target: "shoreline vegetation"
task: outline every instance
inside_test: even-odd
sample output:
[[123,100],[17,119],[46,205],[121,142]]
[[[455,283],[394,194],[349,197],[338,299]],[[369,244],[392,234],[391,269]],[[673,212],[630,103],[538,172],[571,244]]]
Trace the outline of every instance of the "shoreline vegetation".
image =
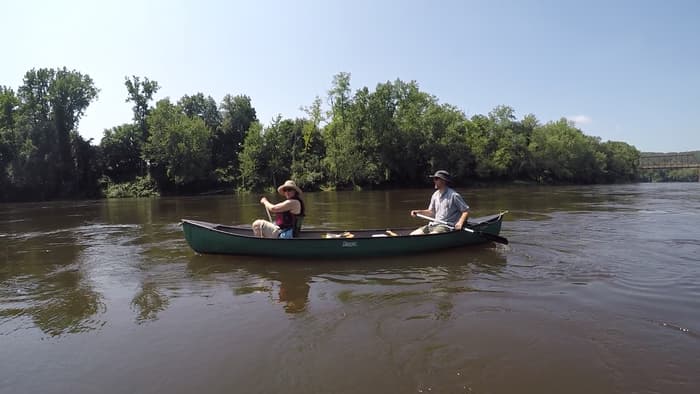
[[22,85],[16,90],[0,85],[0,201],[32,201],[58,199],[140,197],[162,195],[188,195],[260,191],[292,178],[305,190],[349,190],[424,187],[426,175],[437,169],[448,169],[459,185],[502,183],[566,184],[617,183],[670,179],[667,174],[652,176],[641,174],[638,168],[640,152],[630,144],[587,136],[566,118],[542,124],[532,113],[517,120],[514,109],[501,104],[488,113],[467,117],[462,110],[420,90],[418,83],[398,80],[378,83],[373,90],[364,86],[352,92],[349,73],[342,72],[334,76],[325,100],[317,96],[304,110],[306,117],[291,119],[278,116],[265,126],[258,119],[250,96],[226,94],[220,102],[200,92],[177,99],[165,98],[153,103],[153,96],[161,88],[157,81],[135,76],[125,78],[125,98],[133,104],[133,121],[104,130],[99,145],[83,138],[76,129],[89,104],[98,98],[99,90],[88,74],[66,69],[32,69],[25,74]]

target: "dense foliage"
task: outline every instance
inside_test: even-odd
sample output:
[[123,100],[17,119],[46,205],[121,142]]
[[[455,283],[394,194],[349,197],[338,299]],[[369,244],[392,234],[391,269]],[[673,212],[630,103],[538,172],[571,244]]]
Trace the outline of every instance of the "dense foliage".
[[47,199],[94,196],[98,194],[97,181],[101,171],[96,164],[99,156],[98,150],[76,132],[76,126],[90,103],[97,97],[98,90],[89,76],[65,69],[48,69],[31,70],[25,74],[23,84],[16,93],[10,88],[0,86],[0,107],[2,111],[0,122],[0,200]]
[[202,93],[182,96],[175,104],[166,98],[152,105],[153,97],[160,87],[156,81],[134,76],[125,79],[126,101],[133,103],[133,122],[107,129],[97,147],[77,134],[77,123],[99,92],[88,75],[64,69],[36,69],[26,73],[23,85],[16,91],[0,86],[0,200],[14,200],[194,193],[216,190],[253,190],[266,188],[292,177],[305,189],[320,189],[379,187],[403,187],[424,185],[426,174],[440,168],[451,171],[459,183],[520,180],[542,183],[591,183],[636,181],[638,174],[639,151],[625,142],[601,142],[599,138],[585,135],[567,119],[542,124],[531,114],[517,120],[514,109],[500,105],[487,114],[468,117],[458,107],[442,103],[434,96],[420,90],[416,82],[399,81],[379,83],[372,91],[366,86],[352,92],[349,72],[334,76],[325,106],[318,96],[305,110],[306,118],[283,119],[280,115],[268,125],[261,125],[248,95],[226,95],[220,103]]

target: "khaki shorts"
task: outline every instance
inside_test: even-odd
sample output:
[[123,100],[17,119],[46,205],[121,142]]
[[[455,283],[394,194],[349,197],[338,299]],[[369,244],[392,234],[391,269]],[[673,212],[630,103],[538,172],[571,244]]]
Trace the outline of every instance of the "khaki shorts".
[[252,225],[255,232],[255,228],[261,228],[263,237],[268,238],[278,238],[281,231],[280,227],[275,224],[265,220],[260,219],[254,221]]
[[428,224],[417,229],[410,233],[411,235],[415,235],[432,234],[448,232],[453,231],[449,227],[441,224],[433,225]]

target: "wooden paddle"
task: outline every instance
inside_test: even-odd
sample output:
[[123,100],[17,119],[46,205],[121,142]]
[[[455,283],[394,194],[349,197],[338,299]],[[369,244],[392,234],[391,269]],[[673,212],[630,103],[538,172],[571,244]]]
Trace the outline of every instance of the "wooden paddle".
[[[510,242],[506,238],[496,235],[472,229],[465,226],[462,230],[476,234],[492,241],[504,244],[508,244]],[[454,231],[455,228],[447,222],[430,217],[420,214],[416,214],[417,217],[430,221],[445,225]]]
[[[272,222],[271,215],[268,209],[267,210],[267,205],[263,204],[262,204],[264,208],[268,218],[269,222]],[[262,197],[261,200],[261,204],[263,199],[267,197]]]

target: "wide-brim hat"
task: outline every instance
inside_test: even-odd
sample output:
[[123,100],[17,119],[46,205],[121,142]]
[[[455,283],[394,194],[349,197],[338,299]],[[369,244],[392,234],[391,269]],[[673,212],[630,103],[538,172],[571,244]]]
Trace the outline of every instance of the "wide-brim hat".
[[438,170],[432,175],[427,176],[432,179],[437,178],[441,179],[448,183],[451,183],[452,181],[450,174],[447,171],[443,170]]
[[295,182],[291,180],[287,180],[284,184],[280,185],[277,189],[278,193],[284,196],[283,189],[289,188],[292,188],[296,190],[297,194],[297,195],[302,196],[303,192],[295,183]]

